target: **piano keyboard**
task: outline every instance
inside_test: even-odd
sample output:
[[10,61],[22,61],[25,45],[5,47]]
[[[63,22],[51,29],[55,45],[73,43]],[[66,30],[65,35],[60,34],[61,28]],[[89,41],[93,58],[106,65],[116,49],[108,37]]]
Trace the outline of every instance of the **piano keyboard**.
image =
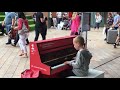
[[[63,63],[52,67],[50,68],[52,69],[56,69],[64,66],[68,66]],[[75,62],[75,60],[71,60],[70,62]]]
[[56,66],[51,67],[51,69],[55,69],[65,66],[64,62],[63,64],[60,64]]

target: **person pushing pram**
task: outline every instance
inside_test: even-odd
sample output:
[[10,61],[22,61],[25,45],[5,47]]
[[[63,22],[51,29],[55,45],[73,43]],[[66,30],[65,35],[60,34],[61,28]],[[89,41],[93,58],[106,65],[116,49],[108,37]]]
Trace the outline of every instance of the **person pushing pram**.
[[62,22],[64,23],[62,29],[66,29],[64,30],[70,29],[71,23],[71,19],[69,18],[70,19],[66,19]]
[[16,36],[18,32],[18,31],[13,29],[13,26],[10,31],[8,33],[8,38],[12,41],[14,41],[10,43],[12,44],[16,39]]

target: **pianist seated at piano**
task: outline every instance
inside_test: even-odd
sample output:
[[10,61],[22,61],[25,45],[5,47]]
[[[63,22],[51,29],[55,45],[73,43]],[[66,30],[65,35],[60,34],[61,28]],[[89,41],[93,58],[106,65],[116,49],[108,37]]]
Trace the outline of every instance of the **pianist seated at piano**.
[[89,67],[90,61],[92,57],[92,55],[85,47],[84,38],[80,36],[78,36],[73,39],[73,44],[75,49],[78,50],[75,60],[70,61],[66,61],[63,63],[71,66],[72,66],[72,70],[69,70],[60,74],[61,77],[63,78],[69,76],[80,76],[81,77],[89,75],[88,74]]

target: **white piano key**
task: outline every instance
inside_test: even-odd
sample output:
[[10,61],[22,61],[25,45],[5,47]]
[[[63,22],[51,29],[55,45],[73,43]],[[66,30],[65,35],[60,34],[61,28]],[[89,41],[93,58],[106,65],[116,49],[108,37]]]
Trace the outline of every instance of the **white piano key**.
[[64,62],[63,64],[60,64],[56,66],[51,67],[51,69],[54,69],[65,66]]

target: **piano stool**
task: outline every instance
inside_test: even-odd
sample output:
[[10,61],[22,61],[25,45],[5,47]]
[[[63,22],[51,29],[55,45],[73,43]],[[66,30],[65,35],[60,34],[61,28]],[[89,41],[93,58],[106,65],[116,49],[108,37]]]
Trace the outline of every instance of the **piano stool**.
[[89,71],[88,76],[83,77],[73,76],[69,76],[65,78],[104,78],[104,72],[102,71],[97,70],[93,69],[89,69]]

